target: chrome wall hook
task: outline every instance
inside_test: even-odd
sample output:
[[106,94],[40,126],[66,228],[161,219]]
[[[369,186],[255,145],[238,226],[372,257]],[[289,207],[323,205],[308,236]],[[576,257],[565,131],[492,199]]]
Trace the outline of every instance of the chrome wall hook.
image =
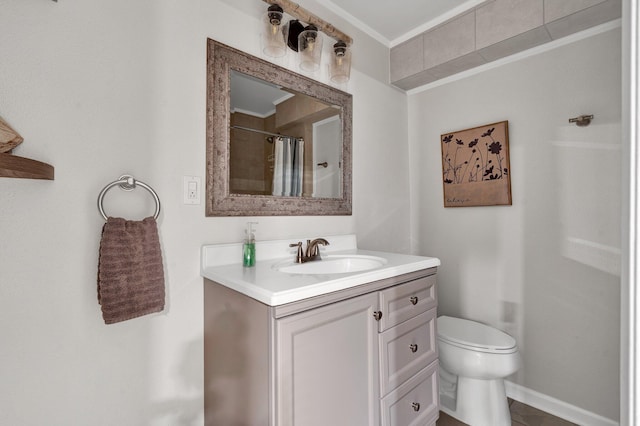
[[126,191],[131,191],[135,189],[136,185],[136,180],[130,175],[123,175],[119,177],[118,181],[123,183],[119,183],[118,186],[122,189]]
[[588,126],[591,122],[591,121],[594,117],[594,115],[580,115],[580,116],[572,118],[569,119],[569,123],[576,123],[577,126],[582,127]]

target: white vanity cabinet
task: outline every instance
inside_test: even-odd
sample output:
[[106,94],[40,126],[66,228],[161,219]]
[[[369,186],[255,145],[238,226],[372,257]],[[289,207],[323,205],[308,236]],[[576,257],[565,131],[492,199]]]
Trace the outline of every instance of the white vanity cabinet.
[[429,268],[278,306],[269,306],[206,278],[204,287],[205,341],[205,425],[284,426],[406,426],[433,425],[438,417],[436,318],[435,268]]

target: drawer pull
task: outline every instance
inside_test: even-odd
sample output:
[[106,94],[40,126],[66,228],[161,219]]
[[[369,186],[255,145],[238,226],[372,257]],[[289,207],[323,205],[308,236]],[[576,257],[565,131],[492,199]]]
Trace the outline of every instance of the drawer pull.
[[416,344],[411,344],[409,347],[412,353],[413,353],[417,352],[418,348],[418,345]]
[[416,402],[414,402],[413,404],[412,402],[412,407],[414,411],[418,412],[420,409],[420,404]]
[[373,314],[374,318],[376,321],[380,321],[382,317],[382,312],[380,311],[375,311]]
[[419,299],[417,298],[419,297],[414,296],[410,298],[410,303],[411,301],[412,305],[416,305],[417,304]]

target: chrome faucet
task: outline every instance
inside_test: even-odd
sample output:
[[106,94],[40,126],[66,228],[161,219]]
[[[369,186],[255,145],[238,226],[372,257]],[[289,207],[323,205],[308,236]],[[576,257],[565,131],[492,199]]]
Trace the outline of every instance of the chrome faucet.
[[325,246],[329,245],[329,243],[326,239],[322,238],[318,238],[311,241],[307,240],[306,261],[321,260],[320,253],[318,246],[318,244]]
[[307,240],[307,246],[305,251],[303,252],[302,246],[302,242],[293,243],[289,244],[289,247],[297,247],[297,250],[295,262],[300,263],[317,260],[321,260],[320,253],[318,246],[319,244],[325,246],[329,245],[329,243],[326,239],[322,238],[318,238],[313,240]]

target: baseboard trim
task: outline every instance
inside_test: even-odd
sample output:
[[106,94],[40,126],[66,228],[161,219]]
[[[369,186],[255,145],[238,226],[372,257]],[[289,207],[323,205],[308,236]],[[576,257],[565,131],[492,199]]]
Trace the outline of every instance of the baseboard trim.
[[588,426],[619,426],[619,423],[615,421],[546,395],[509,381],[505,380],[505,389],[508,397],[525,404],[579,425]]
[[456,414],[452,411],[446,407],[441,404],[439,408],[439,412],[440,411],[459,421],[461,420],[457,419]]

